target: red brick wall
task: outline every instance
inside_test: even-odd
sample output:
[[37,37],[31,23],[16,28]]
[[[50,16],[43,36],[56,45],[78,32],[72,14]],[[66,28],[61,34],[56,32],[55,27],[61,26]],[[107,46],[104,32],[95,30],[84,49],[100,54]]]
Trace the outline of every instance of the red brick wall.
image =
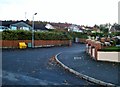
[[[67,40],[35,40],[34,42],[35,46],[38,46],[43,45],[41,46],[46,45],[71,45],[71,41]],[[33,42],[30,40],[0,40],[0,44],[1,42],[0,47],[11,47],[18,48],[19,46],[19,42],[25,42],[27,44]]]
[[[95,47],[95,58],[97,61],[97,50],[102,48],[101,43],[100,43],[96,41],[91,40],[87,39],[89,40],[86,40],[86,43],[92,47]],[[92,48],[91,51],[92,52]],[[91,54],[92,57],[92,53]]]
[[86,39],[81,38],[80,37],[79,42],[84,43],[86,43]]

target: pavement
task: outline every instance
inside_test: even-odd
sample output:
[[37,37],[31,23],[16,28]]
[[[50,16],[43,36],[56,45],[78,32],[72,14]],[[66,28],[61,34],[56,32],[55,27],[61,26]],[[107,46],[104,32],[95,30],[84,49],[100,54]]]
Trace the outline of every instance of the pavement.
[[85,45],[80,45],[79,49],[72,50],[66,51],[61,52],[58,56],[58,58],[57,56],[58,60],[68,67],[78,72],[91,77],[105,82],[114,84],[118,86],[119,85],[120,87],[120,79],[119,81],[120,75],[120,67],[118,63],[107,62],[97,61],[96,61],[91,58],[90,57],[90,56],[85,53]]

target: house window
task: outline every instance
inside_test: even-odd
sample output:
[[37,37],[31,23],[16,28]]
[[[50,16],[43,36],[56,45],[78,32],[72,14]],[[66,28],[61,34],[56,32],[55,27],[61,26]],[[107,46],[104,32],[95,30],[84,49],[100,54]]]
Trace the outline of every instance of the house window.
[[13,30],[17,30],[17,27],[13,26],[11,26],[12,31]]
[[23,27],[23,30],[29,30],[29,28],[27,27]]

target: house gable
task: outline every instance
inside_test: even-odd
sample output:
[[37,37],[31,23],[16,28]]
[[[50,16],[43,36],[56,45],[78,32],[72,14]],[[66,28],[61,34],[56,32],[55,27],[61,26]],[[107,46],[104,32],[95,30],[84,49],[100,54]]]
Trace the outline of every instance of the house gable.
[[23,22],[18,22],[10,25],[11,29],[13,28],[11,27],[16,27],[16,29],[18,29],[29,30],[33,28],[29,25]]
[[56,29],[50,24],[46,24],[45,28],[46,27],[48,29]]

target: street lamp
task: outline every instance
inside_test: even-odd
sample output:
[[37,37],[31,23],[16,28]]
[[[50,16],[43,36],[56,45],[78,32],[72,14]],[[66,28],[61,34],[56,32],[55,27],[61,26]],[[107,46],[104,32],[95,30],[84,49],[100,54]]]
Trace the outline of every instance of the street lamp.
[[33,15],[32,28],[32,48],[34,48],[34,15],[37,15],[37,13],[34,13]]

